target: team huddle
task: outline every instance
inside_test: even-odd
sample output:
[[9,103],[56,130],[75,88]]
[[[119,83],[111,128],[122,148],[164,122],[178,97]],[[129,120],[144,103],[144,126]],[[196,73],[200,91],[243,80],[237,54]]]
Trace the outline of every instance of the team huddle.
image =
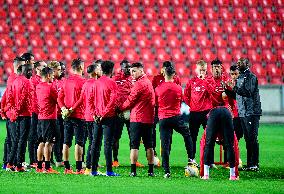
[[[59,174],[51,165],[54,155],[57,167],[64,167],[64,174],[84,174],[94,176],[121,176],[113,171],[113,167],[119,167],[118,156],[119,142],[125,124],[129,138],[131,168],[130,176],[137,177],[136,168],[143,165],[138,162],[138,153],[140,145],[144,146],[148,163],[148,176],[154,176],[154,164],[157,159],[156,146],[156,126],[158,122],[160,131],[162,166],[164,170],[164,178],[171,178],[169,160],[171,149],[173,129],[182,135],[187,153],[187,163],[186,174],[197,175],[199,166],[201,179],[209,179],[209,170],[214,164],[214,146],[216,141],[224,146],[225,153],[224,160],[230,170],[230,180],[239,180],[238,166],[240,162],[238,144],[239,139],[244,135],[247,151],[247,165],[244,170],[259,171],[258,129],[261,112],[257,79],[255,75],[249,71],[250,63],[247,59],[242,58],[238,60],[237,65],[230,66],[230,76],[226,74],[221,61],[216,59],[211,62],[212,74],[208,73],[207,63],[203,60],[197,61],[195,71],[196,75],[187,82],[185,90],[182,89],[180,79],[176,73],[174,65],[168,60],[163,63],[160,74],[154,77],[151,83],[143,69],[143,64],[138,62],[130,64],[126,59],[120,63],[120,72],[114,75],[114,63],[110,61],[97,60],[87,67],[88,80],[84,76],[84,62],[79,58],[72,61],[70,74],[65,76],[65,66],[62,62],[53,61],[46,63],[42,61],[34,61],[34,56],[30,53],[25,53],[20,57],[16,57],[13,64],[14,72],[10,74],[7,83],[7,87],[1,101],[1,110],[2,118],[6,119],[7,135],[4,146],[4,163],[6,171],[26,172],[25,159],[26,147],[28,147],[31,167],[35,168],[37,173]],[[204,131],[200,144],[200,167],[195,158],[197,149],[196,145],[199,129],[202,124]],[[106,173],[99,172],[99,164],[100,154],[103,138],[104,140],[104,152],[106,163]],[[184,123],[180,110],[182,101],[190,107],[189,124]],[[75,158],[76,164],[74,172],[69,161],[73,138],[75,136]],[[86,166],[82,166],[85,160]]]

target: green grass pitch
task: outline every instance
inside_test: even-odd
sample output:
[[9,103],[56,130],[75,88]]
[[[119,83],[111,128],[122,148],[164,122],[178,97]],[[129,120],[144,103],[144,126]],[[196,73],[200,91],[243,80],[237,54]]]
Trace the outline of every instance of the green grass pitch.
[[[251,172],[240,172],[240,180],[233,182],[228,180],[229,176],[229,171],[219,166],[219,169],[210,171],[210,180],[206,181],[195,178],[190,178],[184,177],[184,167],[187,161],[185,148],[180,134],[174,133],[172,149],[170,160],[172,177],[169,179],[163,179],[163,172],[162,168],[155,168],[156,177],[151,178],[147,177],[147,167],[137,169],[138,177],[132,178],[128,176],[130,169],[128,139],[126,130],[124,130],[120,145],[119,158],[121,166],[113,170],[122,175],[119,177],[93,177],[82,175],[64,175],[62,168],[58,169],[61,173],[60,175],[36,174],[34,170],[26,173],[13,173],[0,170],[0,193],[69,193],[148,193],[218,193],[284,193],[284,125],[270,125],[262,124],[259,130],[260,154],[260,163],[261,171],[257,173]],[[0,140],[1,144],[0,151],[1,165],[2,167],[3,147],[3,143],[6,132],[4,122],[0,122]],[[244,139],[240,140],[240,151],[242,160],[245,164],[246,158],[246,153]],[[147,164],[144,150],[142,147],[139,159],[143,164]],[[72,163],[74,166],[74,145],[70,154]],[[104,156],[102,151],[100,164],[105,165]],[[217,144],[215,152],[215,158],[218,159],[219,155]],[[199,162],[199,149],[197,152],[197,159]],[[106,171],[103,167],[100,171]],[[27,160],[28,162],[28,153],[26,155]],[[202,136],[200,131],[199,138]],[[159,133],[157,133],[157,138],[159,137]],[[158,144],[158,152],[159,150],[159,142]]]

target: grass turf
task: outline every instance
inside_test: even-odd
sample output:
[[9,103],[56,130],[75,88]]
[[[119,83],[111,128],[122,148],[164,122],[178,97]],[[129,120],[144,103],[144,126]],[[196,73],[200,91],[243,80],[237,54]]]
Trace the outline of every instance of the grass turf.
[[[228,180],[229,172],[221,167],[216,170],[210,170],[210,180],[206,181],[191,177],[191,178],[184,177],[184,167],[187,161],[185,148],[180,134],[174,133],[172,149],[170,160],[171,168],[171,179],[163,179],[163,172],[162,168],[155,168],[156,177],[151,178],[147,176],[147,167],[137,169],[138,177],[133,178],[128,177],[130,169],[129,164],[129,154],[128,139],[126,130],[124,130],[120,145],[119,158],[121,166],[113,170],[122,175],[119,177],[93,177],[81,175],[64,175],[62,168],[58,169],[61,173],[60,175],[36,174],[34,170],[26,173],[13,173],[0,170],[0,193],[82,193],[175,193],[265,193],[284,193],[284,165],[283,161],[284,149],[284,125],[261,125],[259,132],[260,152],[260,159],[261,171],[257,173],[253,172],[240,172],[240,180],[233,182]],[[1,160],[3,156],[3,143],[6,133],[4,122],[0,122],[0,140],[1,144],[0,151]],[[245,164],[246,154],[244,140],[241,138],[240,147],[241,157]],[[147,164],[144,150],[142,147],[139,159],[143,164]],[[219,146],[216,146],[215,155],[216,161],[219,156]],[[71,149],[71,163],[75,165],[73,157],[74,145]],[[104,156],[102,151],[100,164],[105,165]],[[28,161],[28,154],[26,154],[26,161]],[[196,157],[199,158],[199,150]],[[100,171],[106,171],[103,167]],[[159,137],[159,132],[156,136]],[[199,140],[201,135],[200,131]]]

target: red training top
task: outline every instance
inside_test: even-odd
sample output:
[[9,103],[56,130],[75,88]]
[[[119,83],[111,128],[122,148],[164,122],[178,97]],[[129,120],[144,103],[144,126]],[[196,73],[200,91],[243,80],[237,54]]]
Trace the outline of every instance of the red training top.
[[[163,75],[161,74],[157,74],[159,75],[154,76],[152,82],[153,87],[154,89],[162,83],[165,82],[165,79]],[[181,83],[180,79],[176,74],[174,77],[174,83],[175,83],[179,85],[181,85]]]
[[129,95],[132,87],[132,80],[133,80],[132,76],[126,76],[122,71],[115,75],[113,79],[114,79],[116,83],[118,88],[117,93],[117,101],[116,99],[117,106],[119,106],[123,104]]
[[41,82],[41,77],[38,75],[33,75],[31,79],[30,80],[32,87],[32,113],[34,113],[38,114],[39,112],[38,108],[38,104],[36,96],[36,89],[37,85]]

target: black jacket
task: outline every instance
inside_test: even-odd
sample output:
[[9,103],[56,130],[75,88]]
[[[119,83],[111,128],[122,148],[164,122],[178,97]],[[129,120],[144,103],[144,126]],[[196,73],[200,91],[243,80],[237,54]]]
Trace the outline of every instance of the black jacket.
[[237,79],[237,83],[233,90],[236,94],[236,99],[238,104],[238,108],[239,116],[242,117],[255,115],[256,116],[260,116],[262,113],[260,98],[259,94],[258,81],[257,77],[248,69],[247,69],[243,72],[241,72],[239,78]]

